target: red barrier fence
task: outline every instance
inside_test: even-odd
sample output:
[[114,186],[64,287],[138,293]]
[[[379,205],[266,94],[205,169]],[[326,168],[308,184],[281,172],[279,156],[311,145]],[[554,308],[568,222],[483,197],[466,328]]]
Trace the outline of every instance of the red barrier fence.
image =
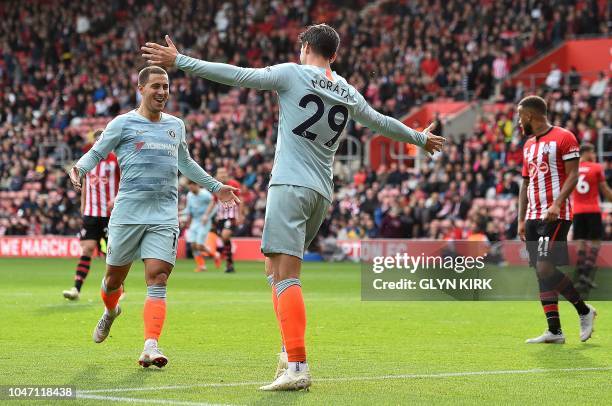
[[[81,253],[78,237],[41,236],[33,237],[0,237],[0,257],[4,258],[9,257],[79,257]],[[260,251],[260,238],[234,238],[234,259],[239,261],[244,260],[263,260],[264,256]],[[387,240],[393,243],[397,252],[407,252],[430,255],[438,251],[440,244],[446,244],[446,241],[402,240]],[[524,242],[516,241],[505,241],[502,246],[503,259],[510,265],[525,265],[527,261],[527,255]],[[338,246],[350,260],[359,261],[361,253],[361,244],[359,240],[337,240]],[[609,266],[612,258],[612,243],[603,243],[598,258],[598,266]],[[185,240],[181,238],[178,245],[177,258],[186,258],[186,245]],[[576,243],[570,243],[570,260],[574,264],[576,253]]]
[[[81,250],[78,237],[48,236],[29,236],[25,237],[17,236],[11,236],[7,237],[0,237],[0,257],[71,257],[75,258],[81,256]],[[256,238],[234,238],[235,260],[263,260],[264,258],[260,251],[260,239]],[[177,258],[186,258],[186,242],[182,237],[178,243]]]

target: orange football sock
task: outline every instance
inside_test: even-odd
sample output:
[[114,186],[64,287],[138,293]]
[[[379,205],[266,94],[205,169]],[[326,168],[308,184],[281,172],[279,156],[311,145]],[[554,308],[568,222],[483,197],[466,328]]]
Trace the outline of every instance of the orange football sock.
[[281,341],[283,348],[285,348],[283,336],[282,326],[280,320],[280,318],[278,310],[278,300],[276,287],[272,284],[272,298],[274,311],[278,322],[281,335]]
[[217,236],[214,232],[209,232],[207,238],[206,243],[205,243],[211,254],[211,256],[215,256],[217,252]]
[[118,303],[120,297],[123,291],[123,286],[113,291],[108,292],[106,287],[104,281],[101,290],[101,296],[107,310],[111,311],[115,309]]
[[166,300],[162,298],[155,298],[147,297],[144,307],[144,333],[145,339],[153,339],[158,340],[161,334],[166,315]]
[[[283,341],[288,357],[288,362],[306,362],[305,340],[304,340],[306,324],[306,319],[305,310],[301,287],[298,280],[296,279],[289,279],[280,282],[276,288],[280,293],[278,297],[278,314],[282,332]],[[298,281],[298,282],[292,282],[287,286],[287,281]]]
[[196,263],[199,268],[204,268],[205,266],[205,261],[204,257],[200,254],[194,256],[194,259]]

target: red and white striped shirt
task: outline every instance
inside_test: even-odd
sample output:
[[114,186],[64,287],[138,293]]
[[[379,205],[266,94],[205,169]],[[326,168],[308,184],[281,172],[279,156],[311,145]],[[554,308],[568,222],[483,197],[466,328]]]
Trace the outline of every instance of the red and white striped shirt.
[[[537,137],[533,137],[527,140],[523,149],[523,163],[522,176],[530,179],[527,193],[528,201],[526,219],[530,220],[537,219],[543,219],[547,210],[558,196],[567,178],[564,161],[579,158],[579,144],[573,133],[560,127],[554,126],[546,133]],[[560,220],[572,220],[572,209],[569,197],[560,207]]]
[[114,200],[118,192],[119,187],[120,171],[118,162],[114,154],[110,153],[106,159],[100,161],[94,169],[86,175],[84,188],[85,198],[83,215],[95,217],[110,217],[111,212],[110,201]]
[[[239,205],[233,205],[229,207],[225,207],[219,200],[215,195],[215,199],[218,205],[217,208],[217,219],[222,220],[230,219],[234,219],[238,217],[238,213],[240,209]],[[231,179],[224,184],[237,188],[238,190],[234,192],[237,197],[241,196],[240,195],[240,187],[241,187],[240,183],[233,179]]]

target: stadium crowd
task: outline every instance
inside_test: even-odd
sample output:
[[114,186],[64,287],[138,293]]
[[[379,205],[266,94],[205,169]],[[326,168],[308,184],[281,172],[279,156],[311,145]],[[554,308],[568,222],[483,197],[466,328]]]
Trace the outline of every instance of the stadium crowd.
[[[504,81],[511,70],[567,36],[607,32],[597,1],[472,1],[387,1],[361,12],[367,1],[296,0],[289,2],[247,1],[139,1],[80,2],[50,0],[46,1],[7,1],[0,3],[0,235],[76,234],[80,228],[79,196],[71,190],[64,168],[83,153],[95,128],[86,131],[78,123],[94,118],[108,119],[135,107],[139,101],[134,85],[138,69],[143,66],[138,47],[147,40],[161,39],[168,32],[184,52],[209,60],[256,67],[298,59],[297,33],[307,24],[324,20],[338,29],[343,45],[334,69],[358,89],[378,111],[399,117],[421,102],[442,97],[464,100],[497,98],[504,103],[515,103],[525,90]],[[335,202],[321,231],[323,238],[399,237],[467,238],[480,233],[491,239],[515,238],[516,205],[521,159],[521,144],[516,134],[513,105],[480,116],[473,132],[450,142],[444,154],[417,170],[402,164],[361,169],[351,179],[338,175]],[[278,108],[275,96],[269,92],[239,91],[173,71],[169,110],[185,118],[193,157],[211,174],[224,165],[241,184],[245,219],[237,235],[261,235],[267,183],[273,160]],[[592,141],[601,125],[609,121],[609,86],[604,75],[603,92],[581,84],[580,77],[540,89],[550,103],[554,123],[567,126],[582,139]],[[346,133],[365,144],[371,132],[351,123]],[[490,197],[505,203],[490,206]]]

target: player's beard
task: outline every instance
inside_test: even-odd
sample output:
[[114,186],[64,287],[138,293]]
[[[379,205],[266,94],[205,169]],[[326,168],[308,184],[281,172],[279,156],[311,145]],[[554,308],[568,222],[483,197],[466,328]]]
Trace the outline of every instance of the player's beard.
[[533,129],[530,123],[526,123],[521,127],[523,127],[523,131],[525,136],[531,136],[533,133]]

